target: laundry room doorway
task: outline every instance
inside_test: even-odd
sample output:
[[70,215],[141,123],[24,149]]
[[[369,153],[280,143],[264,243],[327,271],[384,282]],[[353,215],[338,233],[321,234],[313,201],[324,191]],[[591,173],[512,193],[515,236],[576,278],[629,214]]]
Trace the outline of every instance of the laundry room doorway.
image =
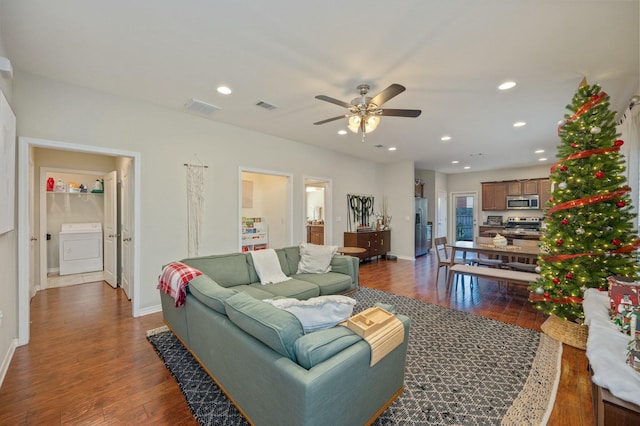
[[[40,185],[39,233],[46,236],[40,247],[39,265],[40,289],[65,286],[104,280],[113,287],[117,287],[118,232],[116,171],[109,172],[51,167],[40,167],[39,179]],[[105,167],[110,167],[111,158],[104,158]]]

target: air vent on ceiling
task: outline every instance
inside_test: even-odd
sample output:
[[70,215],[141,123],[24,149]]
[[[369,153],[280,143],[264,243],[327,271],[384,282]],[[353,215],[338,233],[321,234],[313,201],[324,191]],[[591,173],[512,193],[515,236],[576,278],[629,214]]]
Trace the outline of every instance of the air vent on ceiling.
[[222,108],[212,104],[199,100],[193,98],[185,104],[185,108],[192,112],[203,115],[209,115],[216,111],[220,110]]
[[278,108],[276,105],[271,104],[264,101],[260,101],[255,104],[258,106],[268,110],[274,110]]

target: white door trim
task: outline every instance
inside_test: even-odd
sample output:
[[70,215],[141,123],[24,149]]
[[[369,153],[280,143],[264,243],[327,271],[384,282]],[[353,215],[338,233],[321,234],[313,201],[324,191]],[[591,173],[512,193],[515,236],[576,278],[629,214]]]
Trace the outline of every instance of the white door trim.
[[30,315],[29,274],[30,256],[29,252],[30,232],[28,220],[30,191],[29,184],[29,156],[31,147],[40,147],[132,158],[134,167],[133,172],[134,183],[133,206],[134,227],[133,232],[134,267],[132,303],[132,314],[134,318],[140,316],[140,302],[139,298],[140,286],[139,266],[140,262],[140,168],[141,162],[140,153],[115,149],[26,137],[18,137],[18,144],[18,346],[25,345],[29,342],[29,331]]

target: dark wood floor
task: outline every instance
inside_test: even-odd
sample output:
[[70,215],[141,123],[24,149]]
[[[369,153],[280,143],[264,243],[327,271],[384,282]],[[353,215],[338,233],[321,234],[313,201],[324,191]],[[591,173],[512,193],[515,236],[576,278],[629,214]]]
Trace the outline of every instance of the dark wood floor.
[[[116,424],[195,425],[179,388],[145,338],[145,331],[162,325],[162,318],[160,313],[137,318],[131,318],[131,305],[120,289],[115,290],[101,282],[40,291],[31,302],[31,343],[17,349],[0,391],[0,425]],[[436,286],[434,256],[428,255],[415,261],[373,261],[361,265],[361,285],[414,298],[537,330],[545,318],[529,304],[524,289],[511,289],[506,294],[499,291],[495,283],[483,280],[471,290],[468,285],[459,286],[452,296],[446,295],[443,273]],[[593,425],[589,377],[586,370],[587,362],[583,351],[564,345],[560,386],[549,425]]]

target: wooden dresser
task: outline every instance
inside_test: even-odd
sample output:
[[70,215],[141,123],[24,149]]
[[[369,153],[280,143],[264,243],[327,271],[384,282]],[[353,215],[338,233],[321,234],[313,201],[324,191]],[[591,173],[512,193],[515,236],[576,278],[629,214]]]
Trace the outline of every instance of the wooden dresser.
[[367,251],[357,256],[361,259],[365,259],[373,257],[384,256],[390,251],[390,230],[384,231],[376,231],[354,232],[344,232],[344,247],[357,247],[365,249]]

